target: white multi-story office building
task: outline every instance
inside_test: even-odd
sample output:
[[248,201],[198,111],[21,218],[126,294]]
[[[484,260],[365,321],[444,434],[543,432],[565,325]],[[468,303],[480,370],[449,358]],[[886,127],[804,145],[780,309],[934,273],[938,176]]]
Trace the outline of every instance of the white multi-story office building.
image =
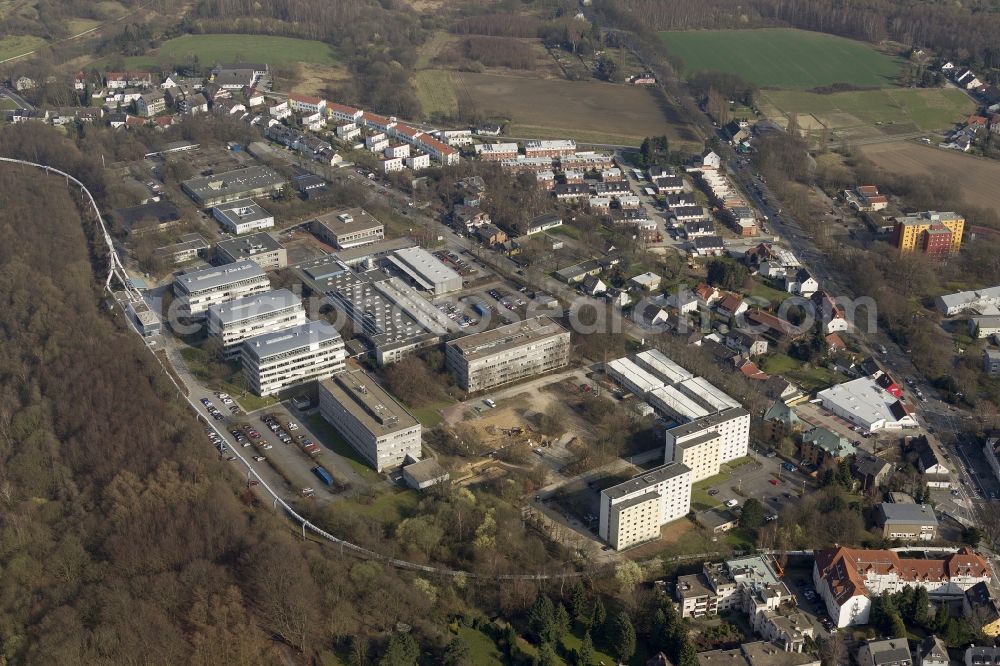
[[209,335],[219,338],[222,344],[224,357],[231,358],[241,354],[241,344],[244,340],[260,335],[293,327],[306,323],[306,314],[299,298],[290,291],[282,289],[214,305],[208,309],[208,327]]
[[274,226],[274,217],[252,199],[246,198],[215,206],[212,210],[213,217],[228,231],[235,234],[242,234],[269,228]]
[[658,538],[662,525],[685,516],[690,511],[691,481],[691,471],[683,464],[670,462],[662,466],[641,474],[625,482],[602,491],[600,501],[599,535],[618,551],[623,549]]
[[455,376],[460,387],[467,392],[476,392],[529,377],[533,377],[566,366],[569,360],[570,332],[548,317],[536,317],[525,321],[502,326],[492,330],[463,337],[447,343],[445,357],[447,367]]
[[749,441],[750,415],[743,407],[732,407],[694,420],[667,430],[665,438],[665,462],[675,461],[675,448],[679,445],[713,432],[721,436],[719,459],[721,464],[747,455]]
[[245,260],[218,267],[214,267],[182,274],[175,279],[174,293],[180,308],[180,314],[184,316],[203,316],[210,306],[243,297],[270,291],[270,283],[263,269],[253,261]]
[[408,456],[418,460],[421,454],[421,424],[384,389],[360,368],[350,368],[320,382],[319,387],[319,403],[321,415],[379,472],[402,465]]
[[328,377],[345,368],[345,352],[344,343],[338,331],[330,324],[324,321],[310,321],[304,324],[247,339],[242,346],[243,370],[249,385],[255,394],[262,396],[274,394],[287,387],[314,379]]

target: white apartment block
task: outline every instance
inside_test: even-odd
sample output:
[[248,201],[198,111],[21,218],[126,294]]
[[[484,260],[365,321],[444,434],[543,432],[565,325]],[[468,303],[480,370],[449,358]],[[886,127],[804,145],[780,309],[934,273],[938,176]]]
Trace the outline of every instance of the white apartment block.
[[384,173],[389,173],[401,171],[403,170],[404,166],[403,158],[397,157],[385,157],[380,160],[380,170]]
[[673,428],[666,432],[665,463],[674,460],[676,446],[695,439],[707,433],[714,432],[721,437],[719,461],[724,463],[747,455],[749,442],[750,414],[741,407],[731,407]]
[[430,156],[425,153],[421,153],[408,156],[405,160],[406,167],[414,171],[425,169],[430,167]]
[[447,368],[454,374],[460,387],[466,392],[476,392],[529,377],[534,377],[567,365],[569,361],[570,332],[548,317],[536,317],[528,320],[499,327],[495,329],[462,337],[447,343],[445,358]]
[[374,153],[380,153],[389,147],[389,141],[385,134],[380,132],[373,135],[370,135],[365,138],[365,145],[368,150]]
[[695,483],[716,475],[720,472],[722,439],[721,435],[714,431],[704,432],[694,437],[673,445],[672,461],[683,464],[691,470],[691,482]]
[[210,306],[239,298],[269,291],[271,286],[264,270],[254,261],[246,260],[218,267],[213,267],[180,275],[174,281],[174,293],[182,316],[197,316],[204,315]]
[[402,465],[408,457],[419,460],[421,453],[421,424],[384,389],[360,368],[350,368],[320,382],[319,387],[319,409],[324,419],[336,428],[348,443],[356,450],[379,472]]
[[615,549],[620,550],[659,538],[662,525],[687,515],[690,510],[691,486],[691,471],[682,464],[670,462],[603,491],[600,498],[599,535]]
[[339,332],[330,324],[324,321],[307,321],[309,322],[287,329],[264,334],[245,340],[242,346],[243,370],[251,390],[259,396],[271,395],[291,386],[315,379],[328,377],[345,368],[345,346]]
[[319,98],[291,93],[288,97],[289,107],[294,111],[299,113],[312,114],[323,112],[325,113],[326,107],[326,101]]
[[403,144],[392,144],[386,148],[383,154],[385,158],[398,158],[402,159],[408,157],[410,154],[410,145],[405,143]]
[[215,206],[212,210],[213,217],[228,231],[237,235],[273,227],[275,218],[252,199],[240,199],[228,203]]
[[299,298],[289,291],[282,289],[214,305],[208,309],[208,334],[221,340],[224,358],[232,358],[241,354],[241,344],[244,340],[260,335],[293,327],[306,323],[306,314]]

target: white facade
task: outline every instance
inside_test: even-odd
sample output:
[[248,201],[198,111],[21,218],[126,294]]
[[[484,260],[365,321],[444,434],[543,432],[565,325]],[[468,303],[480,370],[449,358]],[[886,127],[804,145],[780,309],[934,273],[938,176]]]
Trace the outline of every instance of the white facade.
[[223,347],[223,355],[228,358],[238,356],[241,352],[241,342],[252,337],[297,326],[306,323],[306,314],[299,298],[287,290],[277,290],[211,306],[208,310],[208,329],[209,335],[220,339]]
[[602,491],[600,501],[599,535],[618,551],[659,537],[661,525],[686,516],[690,512],[691,474],[689,468],[673,462],[649,471],[630,480]]
[[741,407],[733,407],[695,420],[668,430],[665,436],[665,461],[672,461],[674,457],[674,449],[676,445],[701,437],[708,433],[717,432],[722,438],[720,445],[720,463],[724,463],[747,455],[749,443],[750,417],[749,413]]
[[259,396],[272,395],[287,387],[318,378],[328,377],[345,368],[345,351],[343,339],[332,325],[324,321],[310,321],[301,325],[247,339],[242,346],[243,370],[252,391]]
[[673,461],[684,465],[691,469],[691,482],[695,483],[718,474],[720,470],[722,437],[717,432],[712,431],[674,445],[673,450]]
[[863,377],[836,385],[817,394],[824,409],[861,427],[867,432],[873,432],[881,430],[896,430],[917,426],[916,418],[905,409],[899,399],[883,389],[871,378]]
[[259,205],[251,199],[241,199],[214,207],[212,211],[213,217],[229,231],[237,235],[274,227],[274,217]]
[[406,167],[414,171],[425,169],[430,167],[430,156],[424,152],[419,154],[411,155],[405,158]]
[[182,315],[187,316],[196,316],[205,314],[210,306],[239,298],[269,291],[271,286],[266,274],[258,264],[248,259],[216,268],[209,268],[184,274],[177,277],[174,284],[174,293]]
[[388,173],[402,171],[403,169],[403,159],[398,157],[387,157],[380,160],[380,167],[383,173]]

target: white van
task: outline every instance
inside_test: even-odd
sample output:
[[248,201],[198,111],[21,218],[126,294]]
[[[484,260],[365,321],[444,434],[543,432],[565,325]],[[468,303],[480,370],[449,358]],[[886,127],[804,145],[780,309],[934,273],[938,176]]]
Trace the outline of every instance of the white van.
[[491,408],[495,408],[496,406],[496,402],[489,398],[485,398],[487,399],[484,399],[484,403],[489,407]]

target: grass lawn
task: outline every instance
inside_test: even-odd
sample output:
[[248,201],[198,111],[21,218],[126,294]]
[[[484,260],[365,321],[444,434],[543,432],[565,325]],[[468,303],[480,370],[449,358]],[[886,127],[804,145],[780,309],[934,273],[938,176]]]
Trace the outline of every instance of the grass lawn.
[[413,83],[417,98],[420,103],[422,113],[426,117],[441,117],[452,116],[458,112],[458,99],[450,72],[442,70],[421,70],[414,75]]
[[12,111],[17,109],[18,105],[7,97],[2,97],[4,98],[0,98],[0,111]]
[[749,295],[755,298],[762,299],[768,303],[774,305],[779,304],[793,295],[783,291],[769,286],[759,279],[753,279]]
[[547,230],[547,233],[562,235],[575,239],[579,239],[581,234],[580,230],[575,227],[569,225],[565,224]]
[[322,444],[337,454],[346,459],[354,471],[367,481],[374,483],[378,482],[382,479],[378,474],[360,455],[355,449],[346,442],[336,430],[320,414],[313,414],[303,418],[310,430],[320,439]]
[[754,541],[751,535],[746,530],[739,528],[734,528],[726,534],[725,541],[729,546],[736,550],[748,551],[754,548]]
[[459,627],[458,634],[469,649],[472,664],[490,666],[502,666],[504,659],[503,655],[493,640],[481,631],[468,627]]
[[[567,654],[574,654],[579,648],[582,643],[582,633],[578,636],[576,631],[569,633],[561,639],[562,646]],[[596,663],[613,664],[617,663],[616,659],[610,655],[595,648],[594,653],[594,660]]]
[[263,35],[221,34],[191,35],[187,34],[164,42],[157,50],[147,55],[125,58],[126,66],[130,68],[154,66],[160,60],[176,63],[183,61],[196,54],[202,66],[210,66],[216,62],[250,61],[267,63],[273,68],[300,62],[324,65],[333,65],[339,63],[336,54],[328,44],[318,41]]
[[40,37],[25,35],[16,35],[12,36],[0,37],[0,61],[25,54],[45,45],[47,41]]
[[778,28],[754,30],[706,30],[659,33],[668,51],[683,59],[685,74],[703,70],[714,70],[734,73],[761,87],[807,89],[839,83],[847,83],[861,87],[881,87],[895,84],[901,68],[901,60],[880,53],[864,43],[830,35],[793,29]]
[[943,129],[966,117],[975,110],[975,103],[961,91],[956,89],[922,89],[886,88],[888,89],[843,92],[826,95],[794,90],[768,90],[761,93],[761,108],[771,116],[776,110],[784,114],[810,114],[821,124],[835,130],[877,126],[886,134],[926,131]]
[[443,416],[440,412],[440,410],[454,403],[454,401],[449,401],[409,410],[425,428],[432,428],[437,425],[443,420]]
[[826,388],[833,384],[842,382],[844,378],[824,367],[812,366],[804,369],[802,362],[784,354],[768,354],[763,364],[762,370],[769,374],[782,374],[788,379],[801,385],[804,390],[811,391]]
[[231,367],[221,363],[211,363],[207,357],[207,353],[197,347],[187,347],[181,350],[181,355],[192,375],[210,389],[227,393],[234,399],[245,412],[251,412],[277,404],[278,400],[272,396],[259,397],[234,383],[232,379],[239,371],[237,370],[227,376],[223,376],[216,370],[220,368]]
[[378,521],[385,525],[394,525],[414,513],[421,496],[418,492],[413,490],[391,487],[386,490],[376,491],[374,498],[363,496],[355,500],[350,500],[351,511],[361,516]]
[[773,353],[766,356],[761,369],[768,374],[784,374],[798,370],[801,366],[800,362],[785,354]]

